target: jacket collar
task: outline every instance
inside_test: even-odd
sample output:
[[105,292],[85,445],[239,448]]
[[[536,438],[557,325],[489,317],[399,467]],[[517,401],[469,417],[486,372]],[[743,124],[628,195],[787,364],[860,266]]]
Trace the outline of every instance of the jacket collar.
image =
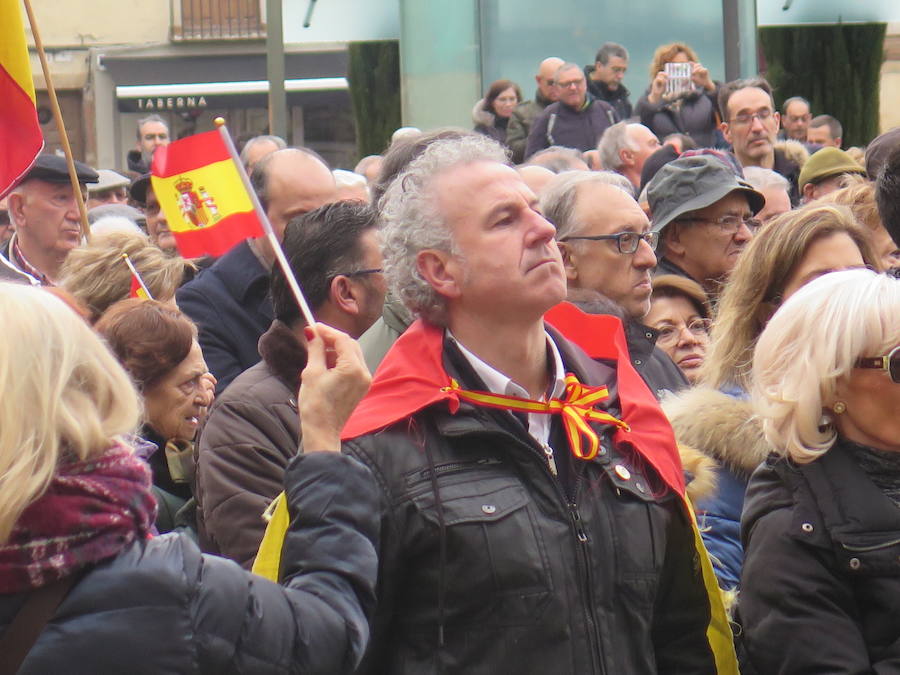
[[260,310],[266,309],[263,313],[272,318],[271,304],[268,300],[268,293],[269,271],[264,268],[246,240],[234,247],[216,262],[211,269],[218,269],[220,279],[231,296],[241,301],[250,301],[262,299]]

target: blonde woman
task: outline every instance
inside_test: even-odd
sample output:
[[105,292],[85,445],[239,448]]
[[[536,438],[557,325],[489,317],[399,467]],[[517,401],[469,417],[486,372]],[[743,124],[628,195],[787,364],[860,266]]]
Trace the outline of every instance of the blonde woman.
[[[368,639],[367,613],[373,608],[376,565],[377,498],[371,475],[363,466],[338,452],[314,452],[293,463],[287,472],[293,483],[288,498],[293,517],[283,557],[286,589],[249,574],[227,560],[204,556],[186,536],[173,534],[148,539],[155,508],[148,469],[121,440],[138,425],[139,400],[126,373],[88,325],[59,299],[40,289],[0,283],[0,389],[0,640],[30,627],[36,637],[0,642],[3,666],[24,674],[53,673],[353,673]],[[305,439],[321,450],[339,449],[337,430],[368,386],[368,377],[358,347],[347,336],[317,324],[301,398],[338,404],[327,415],[300,403]],[[326,344],[336,362],[334,368],[325,367]]]
[[900,280],[864,270],[831,273],[807,285],[785,302],[763,331],[754,351],[752,400],[774,455],[754,473],[748,488],[741,528],[746,550],[739,607],[747,656],[755,672],[771,675],[802,673],[895,673],[900,659],[900,564],[900,310]]
[[93,237],[89,244],[71,251],[61,269],[59,285],[69,292],[89,310],[92,322],[96,321],[111,305],[128,297],[131,289],[132,275],[122,257],[123,253],[127,254],[143,280],[153,299],[168,303],[173,302],[176,291],[183,281],[187,270],[194,271],[194,265],[181,257],[168,255],[150,243],[149,239],[141,233],[118,231],[110,231]]
[[874,260],[866,233],[857,225],[848,209],[831,205],[823,206],[814,204],[775,218],[759,230],[741,255],[721,295],[711,332],[710,343],[700,374],[700,386],[663,403],[680,443],[700,450],[718,463],[718,488],[711,498],[697,504],[704,540],[712,556],[721,585],[725,588],[738,587],[743,556],[739,523],[747,482],[752,472],[765,458],[769,450],[747,399],[754,346],[767,321],[781,303],[811,280],[830,271],[872,265]]

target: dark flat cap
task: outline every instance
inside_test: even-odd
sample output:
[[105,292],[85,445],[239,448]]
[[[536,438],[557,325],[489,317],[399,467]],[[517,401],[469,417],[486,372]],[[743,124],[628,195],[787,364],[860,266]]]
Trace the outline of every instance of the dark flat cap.
[[[52,154],[40,154],[31,169],[26,175],[24,180],[37,179],[52,183],[69,183],[70,179],[65,158]],[[85,184],[98,182],[99,176],[97,172],[89,166],[75,159],[74,163],[76,174],[80,183]]]
[[140,176],[133,181],[129,189],[129,193],[132,200],[141,205],[146,207],[146,197],[147,191],[151,184],[151,174],[147,173]]
[[720,159],[712,155],[705,154],[675,160],[663,166],[647,186],[648,203],[652,214],[652,231],[659,232],[672,221],[687,213],[711,206],[735,190],[744,194],[753,213],[757,213],[765,206],[765,198],[748,183],[736,175],[731,168]]

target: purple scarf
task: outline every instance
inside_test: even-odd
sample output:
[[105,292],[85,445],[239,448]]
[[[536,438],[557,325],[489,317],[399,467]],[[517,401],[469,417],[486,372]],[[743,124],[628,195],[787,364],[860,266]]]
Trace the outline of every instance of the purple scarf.
[[85,461],[61,461],[47,491],[38,499],[27,507],[14,526],[8,542],[0,548],[0,593],[16,593],[44,586],[118,554],[134,541],[147,538],[156,513],[156,502],[150,491],[150,470],[128,447],[116,444],[100,455]]

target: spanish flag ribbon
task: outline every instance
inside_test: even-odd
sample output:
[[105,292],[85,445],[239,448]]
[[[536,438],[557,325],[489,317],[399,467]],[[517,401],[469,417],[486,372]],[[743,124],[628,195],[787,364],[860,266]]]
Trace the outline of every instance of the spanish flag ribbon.
[[597,404],[609,398],[608,388],[604,386],[590,386],[580,383],[574,374],[568,373],[565,378],[565,393],[563,398],[540,401],[488,392],[461,389],[457,381],[451,378],[450,385],[440,390],[476,405],[525,413],[557,414],[561,416],[565,432],[573,453],[578,459],[591,460],[597,456],[601,442],[596,432],[587,422],[593,421],[611,425],[626,432],[631,430],[627,423],[606,412],[594,408]]

